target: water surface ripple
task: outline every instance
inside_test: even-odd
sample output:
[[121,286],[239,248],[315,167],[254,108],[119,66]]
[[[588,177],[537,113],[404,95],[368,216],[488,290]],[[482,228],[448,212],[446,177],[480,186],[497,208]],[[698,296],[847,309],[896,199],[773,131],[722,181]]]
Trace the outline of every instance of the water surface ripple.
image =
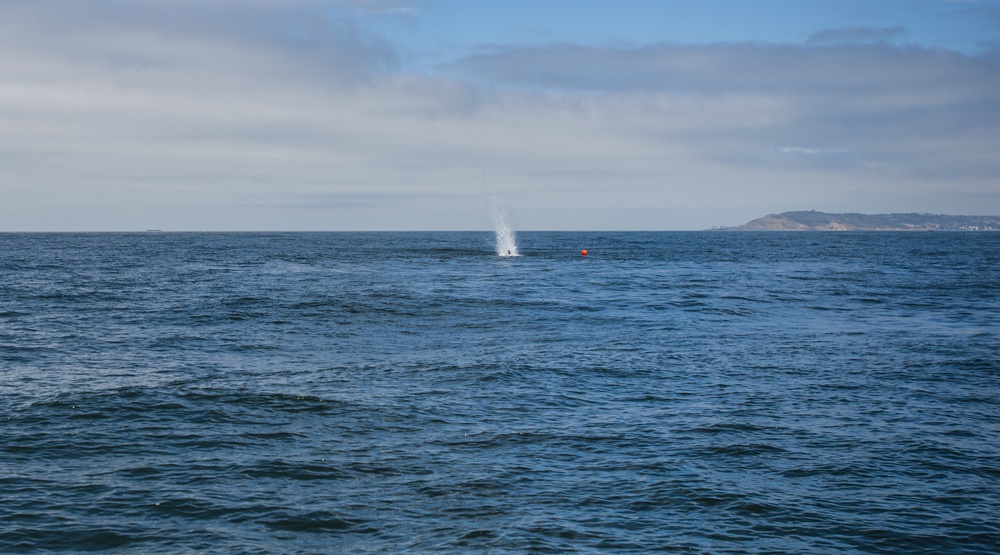
[[548,553],[813,553],[994,554],[1000,547],[1000,233],[518,233],[519,257],[498,257],[488,233],[148,233],[144,234],[0,234],[0,552],[241,553],[529,552]]

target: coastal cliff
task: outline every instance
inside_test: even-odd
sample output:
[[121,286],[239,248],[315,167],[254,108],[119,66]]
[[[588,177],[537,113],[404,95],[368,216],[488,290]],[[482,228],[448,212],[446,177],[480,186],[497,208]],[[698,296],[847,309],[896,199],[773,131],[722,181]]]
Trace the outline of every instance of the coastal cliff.
[[872,215],[853,213],[844,213],[836,214],[813,211],[792,211],[779,214],[771,214],[739,226],[720,228],[716,229],[728,231],[1000,231],[1000,216],[967,216],[901,213]]

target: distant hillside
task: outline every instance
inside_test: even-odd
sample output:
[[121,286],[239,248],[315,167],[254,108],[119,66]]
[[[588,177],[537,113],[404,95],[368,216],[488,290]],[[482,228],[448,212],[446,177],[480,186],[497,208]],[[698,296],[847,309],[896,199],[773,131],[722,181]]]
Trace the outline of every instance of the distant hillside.
[[793,211],[765,216],[740,226],[720,228],[729,231],[1000,231],[1000,216],[962,216],[907,213],[903,214],[883,214],[871,215],[852,213],[833,214],[813,211]]

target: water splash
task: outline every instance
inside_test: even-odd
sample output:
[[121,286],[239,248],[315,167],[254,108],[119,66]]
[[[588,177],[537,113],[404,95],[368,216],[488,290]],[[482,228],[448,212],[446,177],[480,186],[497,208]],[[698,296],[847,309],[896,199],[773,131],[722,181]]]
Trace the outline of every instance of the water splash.
[[495,233],[495,244],[497,255],[502,256],[519,256],[516,243],[516,234],[507,222],[506,217],[506,213],[496,196],[494,196],[492,202],[491,216],[493,220]]

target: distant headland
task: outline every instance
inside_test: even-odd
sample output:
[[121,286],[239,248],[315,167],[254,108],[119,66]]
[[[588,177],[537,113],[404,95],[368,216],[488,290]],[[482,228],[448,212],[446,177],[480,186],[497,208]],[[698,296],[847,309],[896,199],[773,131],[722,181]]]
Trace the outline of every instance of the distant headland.
[[723,231],[1000,231],[1000,216],[974,216],[901,213],[871,215],[854,213],[839,213],[835,214],[813,211],[791,211],[778,214],[773,214],[759,218],[739,226],[712,228]]

